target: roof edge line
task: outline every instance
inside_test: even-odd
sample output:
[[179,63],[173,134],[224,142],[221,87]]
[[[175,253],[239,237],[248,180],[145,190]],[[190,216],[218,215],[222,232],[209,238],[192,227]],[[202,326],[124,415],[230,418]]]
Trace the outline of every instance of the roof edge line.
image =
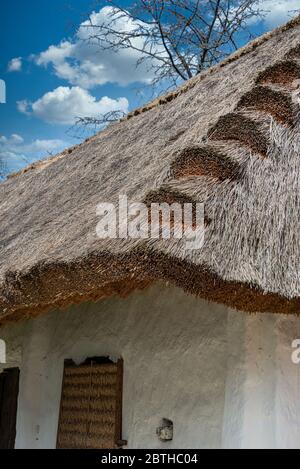
[[214,73],[225,66],[235,61],[251,52],[261,45],[267,42],[277,35],[294,28],[300,25],[300,14],[287,23],[271,31],[267,32],[251,41],[231,54],[218,64],[212,66],[185,82],[177,89],[166,94],[160,96],[149,103],[133,110],[119,121],[122,122],[129,120],[133,117],[170,102],[191,89],[200,81],[209,75]]

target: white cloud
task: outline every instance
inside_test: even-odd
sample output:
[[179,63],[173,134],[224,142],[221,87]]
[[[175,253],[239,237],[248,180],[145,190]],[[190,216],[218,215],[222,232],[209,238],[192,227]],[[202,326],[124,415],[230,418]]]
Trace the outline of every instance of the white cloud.
[[24,140],[20,135],[16,134],[12,134],[10,138],[10,142],[17,145],[21,144],[25,141]]
[[30,102],[27,100],[22,100],[17,102],[17,107],[19,111],[20,112],[24,114],[29,114],[28,109],[30,106]]
[[65,142],[59,139],[38,139],[28,143],[25,142],[21,135],[15,134],[8,136],[0,136],[0,161],[4,162],[4,164],[8,172],[19,170],[30,162],[43,157],[58,153],[68,146],[67,142]]
[[[147,64],[140,65],[137,69],[136,64],[141,57],[141,53],[137,51],[124,49],[117,52],[112,52],[111,50],[101,51],[97,45],[87,41],[90,34],[95,32],[95,28],[89,25],[97,26],[107,22],[112,11],[112,7],[104,7],[98,13],[94,12],[90,15],[90,20],[86,21],[81,24],[73,41],[63,40],[59,45],[52,45],[45,51],[33,57],[36,63],[41,66],[52,66],[55,73],[58,77],[67,80],[70,84],[79,86],[88,89],[107,83],[117,83],[121,85],[127,85],[134,82],[141,82],[146,83],[150,82],[153,77],[149,71]],[[130,31],[136,29],[136,22],[121,17],[114,23],[114,27],[119,31]],[[143,41],[141,38],[137,38],[132,41],[134,46],[138,48],[142,47]]]
[[127,114],[129,104],[127,98],[112,99],[108,97],[102,97],[99,101],[87,91],[79,87],[63,87],[61,86],[52,91],[47,93],[35,102],[31,103],[27,101],[22,101],[18,102],[18,108],[20,112],[32,115],[46,122],[53,124],[58,124],[67,125],[74,124],[76,117],[98,117],[111,111],[122,111]]
[[261,8],[266,11],[264,22],[268,29],[272,29],[289,21],[292,17],[296,15],[295,11],[297,10],[300,12],[300,0],[261,0],[260,5]]
[[15,58],[11,59],[9,63],[7,68],[9,72],[18,72],[22,70],[22,58],[20,57]]

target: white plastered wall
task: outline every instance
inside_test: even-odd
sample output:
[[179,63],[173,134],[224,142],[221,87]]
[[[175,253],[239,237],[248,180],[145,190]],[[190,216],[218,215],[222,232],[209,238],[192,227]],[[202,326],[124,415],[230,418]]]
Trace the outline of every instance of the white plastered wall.
[[[71,358],[79,363],[88,357],[107,355],[114,357],[122,356],[124,360],[123,438],[128,440],[128,448],[247,448],[252,447],[275,448],[300,448],[300,367],[291,362],[292,341],[300,337],[300,318],[269,314],[249,316],[193,297],[176,288],[159,284],[144,292],[136,292],[126,299],[114,298],[70,308],[64,312],[53,312],[36,319],[0,329],[0,337],[6,340],[8,356],[7,367],[19,365],[21,369],[16,448],[55,448],[64,358]],[[161,443],[155,434],[162,418],[172,419],[174,426],[174,440],[169,443]]]

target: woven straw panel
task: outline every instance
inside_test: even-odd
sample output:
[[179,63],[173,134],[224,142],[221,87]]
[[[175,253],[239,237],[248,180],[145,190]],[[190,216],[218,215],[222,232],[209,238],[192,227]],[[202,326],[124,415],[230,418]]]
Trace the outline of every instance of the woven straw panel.
[[112,363],[98,364],[94,362],[78,366],[71,364],[65,364],[57,442],[57,448],[72,449],[111,449],[117,447],[121,437],[121,413],[122,391],[122,360],[116,364]]

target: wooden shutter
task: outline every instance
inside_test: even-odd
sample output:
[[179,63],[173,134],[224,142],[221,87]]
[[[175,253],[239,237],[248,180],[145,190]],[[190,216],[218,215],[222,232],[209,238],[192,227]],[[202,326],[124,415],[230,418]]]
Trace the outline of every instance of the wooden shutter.
[[19,388],[19,376],[20,372],[18,368],[15,368],[9,369],[0,374],[0,449],[13,449],[15,445],[17,411],[17,407]]
[[123,363],[122,359],[115,363],[105,359],[92,359],[77,367],[72,361],[65,361],[57,442],[57,448],[74,449],[113,449],[122,445],[122,395]]

